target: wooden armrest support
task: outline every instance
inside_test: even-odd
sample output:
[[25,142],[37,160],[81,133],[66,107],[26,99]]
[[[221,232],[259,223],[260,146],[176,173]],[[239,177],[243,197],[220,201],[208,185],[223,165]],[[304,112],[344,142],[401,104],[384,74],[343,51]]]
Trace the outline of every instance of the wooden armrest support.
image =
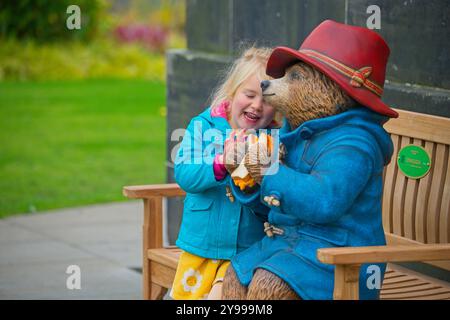
[[123,187],[123,195],[131,199],[143,199],[144,205],[143,237],[142,248],[142,260],[143,265],[142,269],[143,293],[144,299],[159,297],[163,294],[161,290],[160,284],[152,284],[152,272],[149,260],[149,249],[162,248],[163,244],[163,198],[168,197],[185,196],[186,194],[176,182],[171,184],[146,185],[134,186],[127,186]]
[[319,249],[317,252],[317,257],[322,263],[338,265],[358,264],[369,263],[396,262],[424,261],[445,260],[450,260],[450,244],[424,244],[422,245],[400,245],[378,246],[357,247],[329,248]]
[[323,263],[336,265],[335,274],[335,284],[333,296],[334,300],[349,299],[359,299],[358,285],[360,265],[366,263],[400,262],[421,261],[450,260],[450,244],[422,244],[420,245],[400,245],[378,246],[356,247],[330,248],[325,248],[317,250],[317,258]]
[[127,186],[123,187],[123,195],[129,198],[134,199],[141,199],[160,196],[161,197],[168,197],[185,196],[186,193],[180,188],[178,184],[174,183],[170,184],[145,185],[135,186]]

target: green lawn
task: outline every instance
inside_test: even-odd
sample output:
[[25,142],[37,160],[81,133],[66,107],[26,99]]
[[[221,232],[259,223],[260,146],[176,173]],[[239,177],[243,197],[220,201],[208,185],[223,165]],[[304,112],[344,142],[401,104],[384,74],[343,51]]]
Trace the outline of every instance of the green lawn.
[[165,181],[165,84],[138,80],[88,80],[86,81],[30,82],[26,83],[14,82],[0,83],[0,217],[21,213],[104,202],[125,200],[121,193],[122,185],[161,183]]

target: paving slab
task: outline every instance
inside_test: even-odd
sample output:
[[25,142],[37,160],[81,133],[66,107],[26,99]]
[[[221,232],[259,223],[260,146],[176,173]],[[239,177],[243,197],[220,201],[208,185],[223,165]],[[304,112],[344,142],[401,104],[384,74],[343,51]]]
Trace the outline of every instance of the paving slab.
[[[0,273],[9,275],[6,279],[1,279],[0,292],[0,298],[3,299],[141,299],[141,278],[140,274],[132,270],[125,268],[119,268],[106,260],[100,259],[79,259],[56,262],[42,263],[36,263],[32,265],[8,266],[0,266]],[[67,273],[68,267],[74,264],[78,266],[80,271],[80,289],[74,289],[67,286],[67,282],[72,275],[71,273]]]
[[[123,202],[20,215],[0,220],[0,299],[141,299],[141,274],[136,271],[141,265],[141,246],[142,206],[141,201],[127,201]],[[71,264],[80,267],[80,277],[81,289],[68,289],[66,283],[71,274],[65,273]]]
[[13,225],[9,223],[5,222],[5,220],[0,220],[0,246],[2,247],[8,244],[14,244],[23,242],[28,243],[34,241],[44,240],[48,238],[34,231],[27,230],[22,227]]

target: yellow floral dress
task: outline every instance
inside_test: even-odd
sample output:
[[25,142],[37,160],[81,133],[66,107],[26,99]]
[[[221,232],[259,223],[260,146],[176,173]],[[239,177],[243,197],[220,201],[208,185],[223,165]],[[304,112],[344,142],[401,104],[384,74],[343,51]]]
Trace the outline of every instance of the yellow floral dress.
[[176,273],[170,295],[174,300],[191,300],[206,299],[213,285],[223,280],[226,270],[230,263],[230,260],[217,260],[200,257],[183,251],[180,257]]

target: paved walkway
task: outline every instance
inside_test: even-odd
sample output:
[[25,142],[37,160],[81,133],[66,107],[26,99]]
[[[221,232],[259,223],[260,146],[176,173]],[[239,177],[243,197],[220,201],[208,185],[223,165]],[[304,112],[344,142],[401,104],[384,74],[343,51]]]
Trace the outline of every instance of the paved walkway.
[[[0,299],[141,299],[141,274],[135,270],[141,268],[141,241],[142,205],[140,201],[125,202],[68,209],[16,216],[0,220]],[[80,266],[81,276],[81,289],[68,290],[66,284],[69,275],[65,272],[70,265]]]

